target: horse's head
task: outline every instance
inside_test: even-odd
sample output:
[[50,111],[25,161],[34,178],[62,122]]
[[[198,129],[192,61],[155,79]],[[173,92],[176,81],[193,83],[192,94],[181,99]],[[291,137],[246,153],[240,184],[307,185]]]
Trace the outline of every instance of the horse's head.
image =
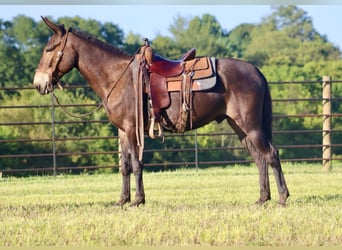
[[45,47],[37,69],[34,78],[33,83],[39,93],[43,95],[53,91],[54,86],[58,83],[62,76],[73,68],[75,61],[76,55],[72,48],[72,46],[68,46],[67,42],[68,40],[69,31],[65,30],[64,25],[59,25],[52,22],[43,16],[42,18],[45,23],[53,32],[52,36]]

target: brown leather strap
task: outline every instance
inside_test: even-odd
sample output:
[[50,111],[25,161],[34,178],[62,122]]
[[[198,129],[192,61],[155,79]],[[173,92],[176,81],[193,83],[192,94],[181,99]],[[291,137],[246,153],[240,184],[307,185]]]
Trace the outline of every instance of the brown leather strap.
[[56,59],[55,59],[52,73],[52,77],[57,83],[59,80],[57,76],[58,74],[57,68],[62,58],[64,49],[66,45],[68,36],[69,35],[69,31],[68,29],[62,38],[61,44],[59,49],[56,54]]

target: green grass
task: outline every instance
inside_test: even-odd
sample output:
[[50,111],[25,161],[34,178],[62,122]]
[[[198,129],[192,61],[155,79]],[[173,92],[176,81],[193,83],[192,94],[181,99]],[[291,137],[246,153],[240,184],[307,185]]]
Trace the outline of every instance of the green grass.
[[[271,175],[272,200],[262,206],[254,205],[259,193],[257,170],[255,167],[239,167],[213,168],[198,170],[179,170],[171,172],[144,173],[145,188],[147,204],[138,208],[118,207],[112,206],[119,197],[121,189],[121,174],[44,177],[18,178],[0,178],[0,246],[115,246],[119,245],[166,246],[309,246],[342,246],[342,167],[338,166],[328,173],[322,171],[319,165],[291,165],[287,164],[283,166],[291,196],[285,209],[277,205],[278,196],[273,175]],[[132,177],[132,189],[134,184]]]

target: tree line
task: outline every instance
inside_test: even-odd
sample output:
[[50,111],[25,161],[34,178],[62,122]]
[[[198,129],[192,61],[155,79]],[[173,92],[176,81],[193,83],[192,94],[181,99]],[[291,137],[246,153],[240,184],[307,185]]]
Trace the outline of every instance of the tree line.
[[[230,30],[226,30],[213,15],[205,14],[191,18],[177,16],[169,26],[170,36],[157,35],[151,42],[156,53],[175,60],[191,48],[195,47],[198,55],[205,55],[219,57],[232,57],[249,61],[259,67],[269,81],[281,81],[320,80],[323,75],[330,75],[335,79],[342,79],[341,50],[315,29],[312,19],[305,11],[297,6],[273,6],[270,15],[263,17],[258,24],[243,23]],[[51,35],[50,31],[42,21],[35,22],[32,18],[20,14],[11,20],[0,20],[0,87],[7,89],[0,91],[0,101],[5,107],[19,103],[23,105],[41,105],[48,102],[46,98],[38,97],[35,91],[20,92],[10,88],[31,86],[32,79],[43,49]],[[131,32],[127,34],[116,24],[77,17],[62,17],[55,21],[66,26],[79,29],[132,54],[142,45],[143,38],[140,34]],[[321,89],[319,85],[305,84],[291,88],[281,85],[271,86],[272,98],[316,98],[321,96]],[[44,138],[51,137],[51,127],[43,128],[0,126],[0,139],[29,138],[39,137]],[[51,120],[49,112],[43,113],[39,109],[25,110],[16,109],[12,110],[0,108],[0,120],[30,121]],[[82,131],[86,130],[95,135],[110,135],[118,132],[110,126],[99,126],[86,124],[58,128],[59,137],[76,137]],[[320,129],[321,118],[290,118],[285,121],[275,122],[274,126],[281,130]],[[293,105],[274,105],[274,114],[295,113],[320,113],[321,105],[309,105],[305,103],[293,103]],[[19,152],[45,152],[47,147],[28,144],[5,143],[0,146],[1,154],[7,154]],[[80,99],[86,103],[93,103],[95,96],[90,89],[82,89],[69,93],[64,91],[63,98],[69,103],[77,103]],[[60,144],[61,150],[71,150],[75,148],[85,151],[114,147],[101,142],[89,145],[76,141]],[[108,161],[117,161],[111,156],[99,156],[92,159],[85,159],[81,157],[66,157],[67,164],[101,164]],[[62,79],[69,85],[83,85],[87,84],[77,71],[73,70]],[[211,152],[206,156],[215,159],[229,159],[241,157],[238,152]],[[22,160],[16,159],[8,160],[0,159],[0,170],[22,165]],[[213,123],[201,129],[202,132],[208,132],[226,130],[227,125]],[[320,135],[308,138],[304,135],[298,135],[293,139],[307,143],[320,140]],[[214,141],[204,137],[200,142],[203,146],[214,146],[223,142],[219,140]],[[178,143],[193,145],[192,141],[184,137],[182,142],[175,140],[170,140],[168,147],[172,147]],[[278,136],[275,144],[286,144],[288,136]],[[341,87],[337,85],[333,88],[334,96],[341,96]],[[149,156],[147,160],[151,162],[163,156],[156,153]],[[341,105],[337,102],[332,106],[335,112],[341,112]],[[24,165],[34,167],[38,163],[29,159]],[[320,149],[313,149],[305,153],[320,155]],[[66,119],[64,114],[57,112],[56,117],[60,120]],[[106,119],[104,112],[96,115],[100,119]],[[292,154],[296,157],[296,152],[285,151],[280,154]],[[185,154],[180,156],[181,160],[188,161]],[[171,161],[174,156],[170,155],[166,160]],[[150,145],[159,142],[149,141]]]

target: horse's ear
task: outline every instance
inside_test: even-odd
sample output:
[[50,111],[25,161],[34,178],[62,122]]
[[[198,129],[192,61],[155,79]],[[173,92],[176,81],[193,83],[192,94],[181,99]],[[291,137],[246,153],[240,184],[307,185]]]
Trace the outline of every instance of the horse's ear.
[[66,31],[65,30],[64,25],[59,25],[54,23],[47,18],[42,16],[41,17],[42,19],[47,26],[56,34],[61,36],[65,34]]

